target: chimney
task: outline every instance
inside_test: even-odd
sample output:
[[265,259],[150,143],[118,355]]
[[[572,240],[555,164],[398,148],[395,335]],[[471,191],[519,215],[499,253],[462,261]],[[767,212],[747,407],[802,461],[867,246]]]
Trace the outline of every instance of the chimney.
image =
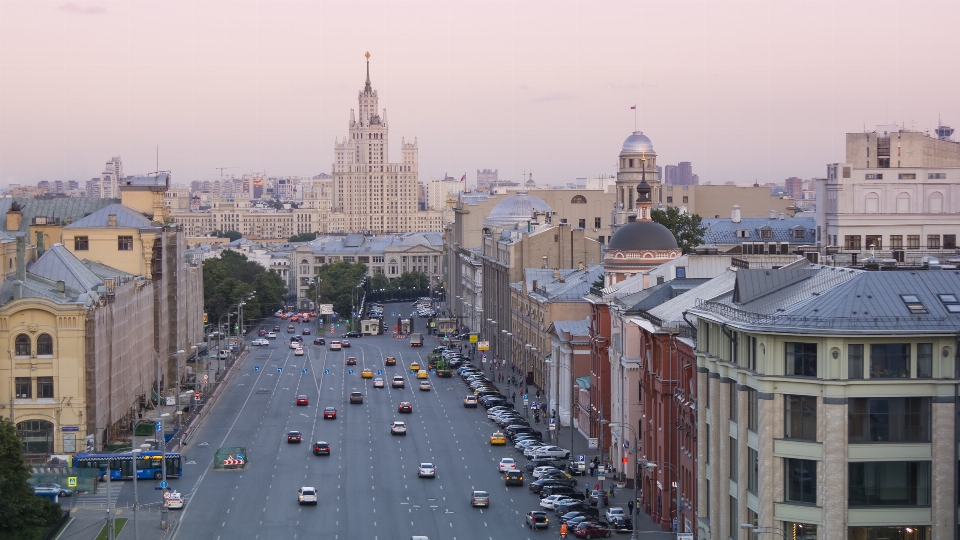
[[108,217],[108,226],[111,227],[116,227],[117,225],[117,215],[115,214],[109,214]]
[[784,213],[780,212],[782,213],[779,213],[779,220],[784,220]]
[[732,223],[741,223],[741,217],[740,206],[735,204],[732,208],[731,219]]
[[560,277],[560,275],[559,268],[554,268],[553,271],[553,278],[555,279],[559,279]]
[[578,269],[579,271],[583,271],[584,269],[584,265],[581,261],[579,264],[578,262]]
[[19,230],[22,220],[22,212],[20,211],[20,207],[18,203],[14,202],[6,214],[6,229],[11,232]]
[[777,215],[777,214],[776,210],[772,209],[769,212],[769,219],[776,219]]
[[16,267],[16,279],[20,280],[21,282],[25,280],[26,246],[26,240],[24,236],[18,234],[17,238]]

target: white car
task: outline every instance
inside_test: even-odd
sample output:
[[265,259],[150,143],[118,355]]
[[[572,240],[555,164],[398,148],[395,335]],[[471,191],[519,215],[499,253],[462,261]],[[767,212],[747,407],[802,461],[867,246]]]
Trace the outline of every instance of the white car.
[[605,516],[607,523],[611,523],[614,518],[626,519],[627,515],[622,507],[614,507],[606,509]]
[[303,356],[304,354],[304,349],[300,347],[299,347],[294,350],[294,355],[297,356]]
[[563,459],[569,459],[570,455],[570,451],[556,446],[546,446],[548,447],[535,448],[531,457],[553,457]]
[[252,345],[257,346],[269,346],[269,342],[267,339],[263,338],[257,338],[252,341]]
[[540,507],[549,510],[555,510],[556,503],[563,500],[570,499],[570,497],[563,495],[551,495],[540,500]]
[[308,504],[317,505],[318,503],[318,498],[316,489],[313,487],[307,487],[305,486],[298,489],[298,501],[300,505]]
[[376,388],[385,388],[385,383],[383,378],[375,378],[373,382],[373,387]]
[[552,471],[563,472],[558,469],[554,467],[550,466],[541,466],[536,468],[531,472],[532,477],[538,479],[546,472]]
[[290,348],[293,349],[300,348],[301,346],[299,342],[297,341],[291,341],[290,344]]
[[180,493],[174,491],[164,492],[164,506],[170,509],[182,509],[184,505],[182,497]]
[[426,477],[435,478],[435,467],[433,463],[420,463],[418,471],[418,477]]
[[509,470],[516,470],[517,466],[516,461],[512,458],[502,458],[499,463],[498,467],[499,473],[504,473]]
[[269,339],[276,339],[277,337],[276,333],[272,331],[270,332],[268,332],[266,336]]
[[391,425],[391,435],[406,435],[407,428],[404,422],[398,421],[394,421]]

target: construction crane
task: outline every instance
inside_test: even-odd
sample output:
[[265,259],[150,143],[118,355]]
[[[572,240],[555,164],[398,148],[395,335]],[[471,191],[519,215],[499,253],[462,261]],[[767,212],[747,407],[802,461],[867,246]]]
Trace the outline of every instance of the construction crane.
[[221,179],[223,178],[223,171],[227,169],[237,168],[239,167],[233,166],[229,167],[216,167],[215,170],[219,170]]

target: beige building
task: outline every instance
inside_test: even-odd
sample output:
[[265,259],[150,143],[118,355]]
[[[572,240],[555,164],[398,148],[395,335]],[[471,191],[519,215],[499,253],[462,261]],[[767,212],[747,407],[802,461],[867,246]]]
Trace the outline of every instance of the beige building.
[[934,137],[922,132],[910,131],[895,125],[878,126],[874,132],[846,133],[846,162],[859,169],[886,168],[911,168],[916,167],[945,168],[960,167],[960,144],[945,137]]
[[700,300],[687,314],[696,321],[698,500],[698,538],[743,538],[742,523],[761,527],[770,534],[805,540],[894,538],[916,540],[957,538],[957,334],[960,329],[960,276],[950,270],[869,272],[811,265],[804,262],[778,269],[738,270],[731,292]]
[[699,215],[703,218],[715,218],[729,215],[731,207],[739,204],[741,216],[746,217],[765,217],[772,211],[779,215],[791,216],[796,212],[794,199],[788,196],[773,194],[768,186],[697,185],[662,185],[661,199],[659,203],[654,203],[655,208],[658,204],[686,209],[688,213]]
[[[88,440],[100,449],[105,442],[127,438],[135,423],[149,408],[159,369],[161,392],[188,378],[184,361],[200,352],[196,345],[202,341],[202,274],[200,268],[188,266],[183,259],[183,232],[168,223],[163,197],[170,177],[128,178],[119,187],[124,205],[105,199],[7,200],[3,234],[8,266],[0,290],[2,300],[0,339],[7,338],[11,359],[0,393],[0,402],[13,404],[9,410],[28,454],[42,460],[44,455],[84,451]],[[17,236],[21,247],[11,256],[8,245]],[[30,236],[37,239],[33,246],[26,243]]]

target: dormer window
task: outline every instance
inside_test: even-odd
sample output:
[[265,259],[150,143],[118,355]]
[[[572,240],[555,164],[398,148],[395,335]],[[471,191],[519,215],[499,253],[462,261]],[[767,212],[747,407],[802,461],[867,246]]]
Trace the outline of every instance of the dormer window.
[[909,310],[911,314],[924,314],[929,313],[927,309],[920,300],[917,295],[908,295],[900,295],[903,301]]

